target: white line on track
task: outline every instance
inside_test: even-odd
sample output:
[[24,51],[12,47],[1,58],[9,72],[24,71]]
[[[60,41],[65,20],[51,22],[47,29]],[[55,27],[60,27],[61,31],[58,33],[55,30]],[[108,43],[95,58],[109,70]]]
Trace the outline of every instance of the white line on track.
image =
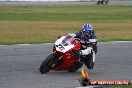
[[[103,42],[106,43],[132,43],[132,41],[109,41],[107,42]],[[36,44],[12,44],[15,45],[35,45],[42,44],[46,45],[55,44],[53,43],[40,43]],[[1,46],[8,46],[6,45],[0,45]]]

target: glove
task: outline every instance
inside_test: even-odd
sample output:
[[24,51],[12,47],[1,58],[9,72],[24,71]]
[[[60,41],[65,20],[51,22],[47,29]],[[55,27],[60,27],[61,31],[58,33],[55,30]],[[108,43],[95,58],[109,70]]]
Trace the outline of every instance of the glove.
[[80,51],[74,50],[72,50],[73,54],[77,56],[78,57],[80,57],[81,56]]

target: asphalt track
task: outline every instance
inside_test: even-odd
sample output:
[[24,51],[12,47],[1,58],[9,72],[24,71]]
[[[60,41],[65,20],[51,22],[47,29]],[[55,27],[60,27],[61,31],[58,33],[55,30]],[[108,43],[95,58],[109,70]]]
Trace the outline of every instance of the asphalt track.
[[[80,69],[76,72],[74,73],[70,73],[66,71],[57,72],[53,71],[50,72],[46,74],[40,74],[39,70],[38,69],[41,63],[47,55],[48,56],[51,52],[52,48],[52,44],[34,44],[32,45],[0,45],[0,88],[75,88],[79,86],[81,86],[80,85],[77,79],[81,76]],[[92,71],[88,70],[90,78],[93,79],[132,79],[132,42],[102,42],[98,43],[98,53],[96,56],[96,62],[95,67]],[[86,66],[84,70],[87,70]]]
[[[50,1],[52,2],[44,1],[16,1],[10,2],[12,1],[0,1],[0,6],[92,6],[96,5],[96,2],[72,2],[64,1],[66,2],[60,1],[61,2],[57,1],[59,2],[52,1],[54,2]],[[124,1],[126,0],[123,1],[109,2],[108,6],[109,5],[132,5],[132,1]]]

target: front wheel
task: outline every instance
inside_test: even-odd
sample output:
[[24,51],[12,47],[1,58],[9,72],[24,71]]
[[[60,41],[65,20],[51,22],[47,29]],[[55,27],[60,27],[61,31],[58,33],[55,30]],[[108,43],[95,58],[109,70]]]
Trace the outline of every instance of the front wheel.
[[40,66],[39,70],[41,74],[42,73],[43,74],[49,72],[51,70],[52,66],[51,65],[53,64],[51,64],[56,55],[53,53],[51,54],[44,60]]

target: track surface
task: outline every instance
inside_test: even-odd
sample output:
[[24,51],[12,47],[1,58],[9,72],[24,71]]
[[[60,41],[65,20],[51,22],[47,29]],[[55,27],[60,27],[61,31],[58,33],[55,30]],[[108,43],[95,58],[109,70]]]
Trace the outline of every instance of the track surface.
[[[37,1],[39,2],[33,1],[25,1],[27,2],[21,1],[12,1],[14,2],[6,1],[0,1],[0,6],[80,6],[78,5],[83,6],[88,6],[86,5],[91,6],[96,5],[96,2],[67,2],[69,1],[65,2],[56,2],[52,1],[54,2],[42,1]],[[132,5],[132,1],[119,1],[115,2],[109,2],[108,6],[109,5]]]
[[[63,71],[59,72],[52,71],[47,74],[40,74],[38,70],[39,67],[41,63],[47,55],[51,53],[52,48],[52,44],[37,44],[35,45],[1,45],[0,48],[0,88],[75,88],[80,85],[77,79],[80,77],[80,68],[77,72],[73,73],[68,73],[67,71]],[[98,53],[96,56],[96,62],[95,69],[91,71],[89,70],[88,69],[90,78],[95,79],[132,79],[132,42],[120,42],[122,43],[114,42],[107,42],[105,43],[99,43],[98,46]],[[87,70],[87,68],[84,69]]]

